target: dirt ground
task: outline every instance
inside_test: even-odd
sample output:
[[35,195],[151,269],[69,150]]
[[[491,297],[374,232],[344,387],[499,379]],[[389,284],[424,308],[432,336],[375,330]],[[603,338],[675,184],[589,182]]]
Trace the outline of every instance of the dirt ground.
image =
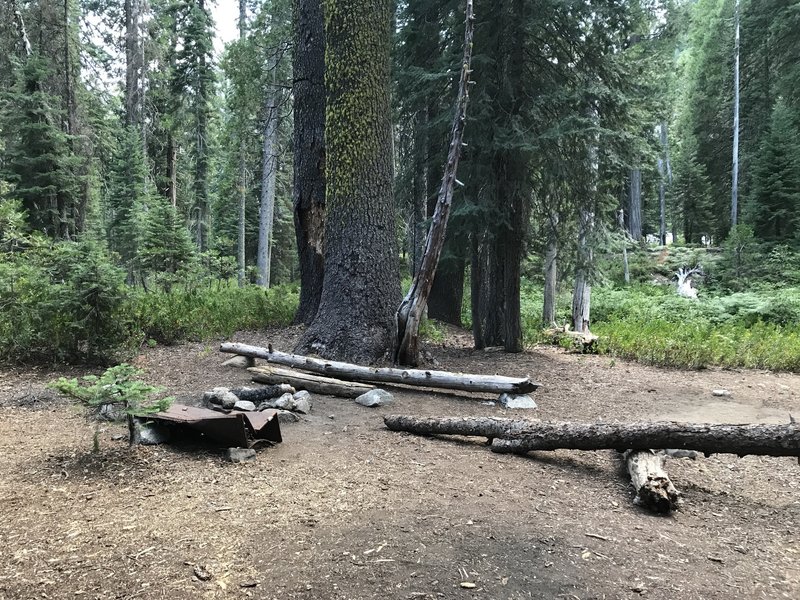
[[[670,459],[667,469],[686,499],[683,510],[669,517],[651,515],[635,506],[616,452],[563,451],[517,456],[492,454],[482,440],[428,438],[390,432],[383,427],[383,414],[458,415],[501,415],[579,421],[657,419],[733,422],[788,422],[790,412],[800,414],[800,376],[764,372],[710,370],[691,372],[651,368],[607,357],[570,354],[554,348],[536,348],[521,355],[471,351],[465,336],[450,336],[445,347],[431,348],[442,369],[531,376],[543,385],[535,395],[539,410],[512,412],[458,395],[393,389],[395,404],[372,410],[338,398],[315,396],[313,413],[299,423],[282,425],[284,443],[260,451],[255,462],[237,465],[225,462],[221,451],[163,446],[128,449],[123,425],[104,425],[99,456],[91,454],[92,427],[82,415],[43,387],[60,374],[43,370],[0,370],[0,598],[138,598],[387,599],[656,598],[661,599],[800,598],[800,500],[796,459],[718,455],[705,459]],[[216,342],[150,349],[135,361],[181,401],[196,402],[201,391],[217,385],[240,385],[249,381],[245,371],[222,367]],[[296,329],[238,334],[234,340],[289,349]],[[718,387],[732,392],[727,398],[711,396]]]

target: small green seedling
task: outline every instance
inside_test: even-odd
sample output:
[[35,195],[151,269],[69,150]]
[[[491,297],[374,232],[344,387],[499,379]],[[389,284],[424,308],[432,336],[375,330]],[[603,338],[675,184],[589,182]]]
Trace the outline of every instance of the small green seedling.
[[92,375],[82,377],[80,381],[76,378],[70,379],[62,378],[48,385],[88,409],[88,416],[95,419],[95,427],[93,447],[94,452],[99,452],[99,415],[105,406],[118,406],[126,416],[129,430],[129,443],[133,445],[134,435],[134,424],[133,417],[166,410],[175,398],[158,396],[164,389],[146,383],[139,379],[143,371],[124,363],[108,369],[99,377]]

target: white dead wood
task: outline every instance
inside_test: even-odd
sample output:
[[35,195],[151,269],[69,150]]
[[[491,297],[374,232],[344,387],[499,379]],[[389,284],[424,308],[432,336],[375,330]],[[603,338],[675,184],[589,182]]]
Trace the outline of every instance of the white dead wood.
[[660,513],[668,513],[678,508],[681,503],[680,494],[671,481],[664,466],[666,456],[665,452],[658,452],[651,450],[627,450],[624,455],[626,466],[636,493],[633,503]]
[[493,375],[469,374],[417,369],[403,369],[382,367],[378,368],[285,353],[266,348],[236,343],[225,343],[220,346],[221,352],[254,357],[272,363],[352,381],[389,383],[476,392],[496,393],[525,394],[536,390],[538,384],[525,377],[519,378]]
[[702,270],[698,267],[687,269],[684,266],[677,271],[676,276],[678,281],[677,292],[679,296],[696,300],[698,297],[698,290],[692,286],[692,277],[695,275],[702,275]]

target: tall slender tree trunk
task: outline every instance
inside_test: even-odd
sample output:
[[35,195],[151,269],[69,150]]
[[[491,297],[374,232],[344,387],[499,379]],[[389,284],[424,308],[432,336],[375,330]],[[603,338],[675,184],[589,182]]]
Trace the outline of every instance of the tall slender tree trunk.
[[559,216],[557,212],[552,211],[549,216],[547,228],[547,239],[544,260],[544,286],[542,320],[542,325],[546,327],[555,324],[556,318],[557,271],[558,249],[558,235],[557,237]]
[[732,166],[731,212],[730,222],[732,227],[737,226],[738,216],[738,190],[739,168],[739,119],[740,97],[740,7],[739,0],[735,0],[735,31],[734,54],[734,103]]
[[[238,206],[237,233],[237,279],[239,287],[244,287],[246,283],[246,241],[245,237],[247,185],[246,176],[246,135],[244,124],[240,132],[239,157]],[[239,18],[238,22],[239,40],[243,42],[246,38],[247,33],[246,28],[246,0],[239,0]]]
[[593,198],[587,202],[581,204],[579,211],[578,258],[572,304],[572,313],[573,329],[578,332],[588,332],[590,321],[591,289],[590,278],[591,266],[593,262],[593,251],[590,244],[590,238],[594,223],[594,216],[589,204],[594,202]]
[[325,80],[327,96],[325,134],[328,155],[333,158],[326,166],[325,275],[317,314],[298,344],[298,353],[313,352],[327,358],[341,358],[354,362],[372,363],[382,359],[394,348],[396,335],[395,312],[400,300],[400,289],[393,195],[393,168],[390,93],[390,62],[392,1],[388,0],[325,0]]
[[[262,165],[262,182],[259,212],[259,229],[257,262],[258,268],[258,284],[264,287],[270,287],[271,273],[271,260],[272,238],[275,204],[275,193],[278,161],[277,156],[279,114],[278,105],[278,92],[273,82],[272,89],[268,92],[265,107],[265,117]],[[277,61],[273,61],[271,67],[274,80]]]
[[486,347],[483,331],[483,325],[481,319],[483,314],[482,301],[482,286],[484,279],[483,259],[481,255],[481,234],[476,231],[471,235],[471,304],[472,326],[474,345],[475,349],[482,349]]
[[618,215],[618,222],[623,238],[622,255],[623,253],[623,272],[625,284],[630,284],[630,274],[627,250],[627,232],[625,228],[624,217],[624,210],[619,208]]
[[641,186],[642,184],[641,171],[638,167],[631,169],[630,174],[628,201],[628,230],[632,239],[638,242],[642,239],[642,227],[641,212],[642,208],[641,199]]
[[140,121],[139,110],[140,106],[139,97],[140,84],[139,75],[139,63],[141,56],[139,49],[139,0],[125,0],[124,4],[125,34],[125,48],[126,70],[124,105],[125,109],[125,122],[128,127],[136,127]]
[[317,313],[324,280],[324,264],[323,260],[325,215],[325,86],[324,37],[322,0],[294,0],[293,38],[294,42],[293,67],[294,125],[293,151],[294,167],[293,192],[293,207],[301,286],[298,310],[294,322],[310,324]]
[[[587,164],[589,183],[586,190],[588,196],[585,201],[580,203],[578,215],[578,241],[575,286],[573,291],[572,312],[573,329],[577,332],[589,332],[591,300],[591,279],[594,260],[592,244],[594,225],[594,208],[596,204],[598,177],[598,142],[595,134],[595,139],[589,143]],[[598,112],[593,103],[588,110],[589,117],[596,123],[598,119]]]
[[[200,52],[198,59],[197,72],[196,76],[198,85],[195,110],[196,127],[195,134],[195,143],[196,147],[194,188],[195,196],[195,206],[197,213],[197,239],[198,249],[203,252],[209,249],[210,215],[208,196],[208,172],[209,164],[207,143],[210,93],[209,84],[211,75],[207,57],[204,52]],[[201,11],[207,12],[205,0],[198,0],[198,6]]]

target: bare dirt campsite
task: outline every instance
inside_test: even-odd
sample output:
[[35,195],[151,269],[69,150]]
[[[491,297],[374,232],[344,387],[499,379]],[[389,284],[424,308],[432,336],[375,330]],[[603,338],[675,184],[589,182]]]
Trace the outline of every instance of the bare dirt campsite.
[[[125,425],[103,426],[100,454],[92,454],[92,427],[78,411],[43,386],[59,374],[43,370],[5,368],[0,375],[0,598],[259,598],[270,599],[605,598],[797,598],[800,594],[800,501],[797,459],[725,455],[667,460],[670,477],[684,496],[683,508],[669,516],[657,516],[632,504],[632,490],[617,452],[538,451],[525,456],[492,454],[483,439],[428,437],[392,432],[382,424],[385,413],[437,416],[488,415],[589,422],[669,419],[703,422],[787,422],[791,413],[800,413],[800,376],[765,372],[722,370],[682,371],[653,368],[600,356],[574,354],[542,346],[517,355],[471,351],[467,338],[450,335],[444,348],[433,349],[440,368],[465,372],[532,376],[543,385],[535,394],[538,410],[503,411],[491,398],[393,388],[394,403],[369,409],[346,399],[314,395],[312,412],[299,422],[282,424],[283,444],[259,450],[255,462],[233,465],[218,451],[186,445],[127,446]],[[166,387],[182,403],[198,402],[203,391],[218,385],[245,385],[250,373],[223,366],[215,343],[152,348],[136,359],[150,380]],[[290,348],[299,331],[288,329],[236,335],[235,341]],[[731,395],[712,396],[721,387]]]

